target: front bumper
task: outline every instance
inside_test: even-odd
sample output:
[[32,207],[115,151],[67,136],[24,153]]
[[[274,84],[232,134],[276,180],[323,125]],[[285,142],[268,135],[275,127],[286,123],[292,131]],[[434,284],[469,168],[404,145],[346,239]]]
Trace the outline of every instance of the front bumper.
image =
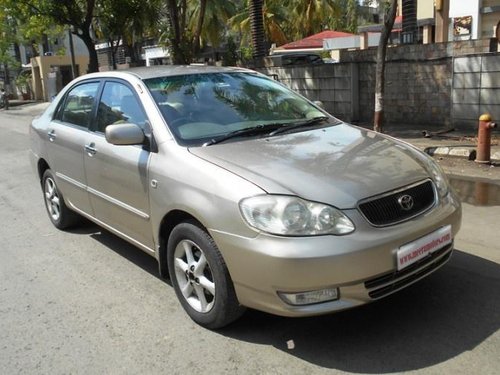
[[[446,246],[407,268],[397,272],[396,253],[400,246],[411,242],[447,225],[451,225],[453,238],[458,231],[461,223],[461,208],[459,200],[452,192],[433,209],[409,221],[391,227],[377,228],[370,226],[357,210],[344,211],[356,225],[356,232],[345,236],[323,236],[291,238],[260,234],[253,239],[213,230],[210,231],[224,258],[233,281],[238,299],[242,305],[275,314],[286,316],[306,316],[323,314],[353,307],[370,302],[395,292],[421,279],[440,267],[448,260],[452,252],[453,244]],[[286,303],[278,296],[278,292],[294,293],[325,289],[326,288],[339,288],[339,299],[334,301],[302,306],[293,306]]]

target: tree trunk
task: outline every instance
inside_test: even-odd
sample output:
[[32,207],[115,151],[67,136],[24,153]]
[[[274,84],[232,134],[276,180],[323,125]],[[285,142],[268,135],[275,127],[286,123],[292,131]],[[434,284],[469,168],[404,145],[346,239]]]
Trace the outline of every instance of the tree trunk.
[[376,75],[375,92],[374,130],[378,132],[383,132],[383,116],[384,102],[385,66],[386,51],[389,37],[393,27],[397,9],[398,0],[391,0],[389,11],[386,15],[382,32],[377,51]]
[[87,73],[98,72],[98,60],[97,53],[95,49],[95,45],[94,42],[91,37],[90,34],[89,30],[85,31],[84,29],[82,33],[83,34],[74,34],[76,35],[83,41],[87,48],[89,55],[89,62],[88,66]]
[[46,55],[45,54],[50,52],[49,49],[50,49],[49,46],[48,38],[47,34],[43,34],[42,37],[42,47],[43,51],[42,55]]
[[170,46],[172,55],[172,59],[173,63],[177,65],[182,64],[188,63],[182,48],[182,38],[180,25],[180,21],[178,9],[176,0],[168,0],[167,4],[168,8],[170,27]]
[[133,43],[125,43],[124,46],[127,52],[127,54],[130,58],[130,65],[132,66],[136,66],[138,61],[135,46],[136,42],[131,42]]
[[264,31],[263,8],[263,0],[252,0],[250,3],[250,10],[249,8],[250,16],[251,27],[252,45],[253,49],[252,56],[256,65],[261,65],[263,57],[266,55],[264,40],[265,36]]
[[193,57],[196,57],[200,49],[200,38],[203,26],[206,8],[207,2],[207,0],[200,0],[200,7],[199,16],[195,32],[193,39]]
[[186,28],[187,7],[187,4],[186,0],[181,0],[180,5],[180,14],[178,15],[179,19],[179,27],[181,32],[185,32]]
[[110,39],[109,37],[108,42],[110,46],[110,55],[112,67],[113,70],[117,70],[116,55],[119,43],[118,41],[115,47],[115,41],[111,38]]

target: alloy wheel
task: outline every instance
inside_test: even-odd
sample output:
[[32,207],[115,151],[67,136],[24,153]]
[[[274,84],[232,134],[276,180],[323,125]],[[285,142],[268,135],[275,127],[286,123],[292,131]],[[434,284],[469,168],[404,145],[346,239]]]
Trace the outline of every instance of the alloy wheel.
[[204,253],[201,248],[192,241],[186,239],[179,242],[175,248],[174,257],[175,276],[181,292],[184,298],[195,311],[202,313],[208,313],[213,308],[215,301],[215,284],[212,272]]
[[45,187],[44,191],[46,200],[46,204],[49,214],[54,221],[58,221],[60,217],[61,211],[60,200],[55,182],[52,178],[45,178]]

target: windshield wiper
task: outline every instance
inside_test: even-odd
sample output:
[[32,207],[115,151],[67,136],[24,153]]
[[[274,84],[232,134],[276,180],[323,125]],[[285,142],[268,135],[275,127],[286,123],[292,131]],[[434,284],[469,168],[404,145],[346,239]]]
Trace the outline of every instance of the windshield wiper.
[[244,136],[253,136],[263,134],[267,134],[271,136],[292,130],[301,127],[313,126],[328,120],[331,118],[324,116],[319,116],[307,120],[295,122],[288,122],[261,124],[251,127],[236,130],[229,133],[218,138],[214,138],[204,143],[203,146],[209,146],[220,143],[233,138]]
[[244,136],[255,136],[255,135],[272,133],[287,124],[281,123],[272,123],[270,124],[261,124],[251,127],[236,130],[228,133],[224,135],[219,138],[214,138],[204,143],[203,146],[208,146],[220,143],[233,138]]
[[295,129],[302,127],[313,126],[324,122],[330,119],[326,116],[319,116],[303,121],[294,122],[286,126],[283,126],[276,129],[270,133],[269,132],[269,136],[274,136],[274,135],[294,130]]

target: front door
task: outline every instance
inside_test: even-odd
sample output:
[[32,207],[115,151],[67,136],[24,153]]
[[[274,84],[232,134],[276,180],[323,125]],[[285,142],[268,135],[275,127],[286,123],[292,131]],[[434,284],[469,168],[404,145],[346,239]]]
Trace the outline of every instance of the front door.
[[146,115],[137,97],[129,85],[123,82],[117,81],[106,81],[103,88],[91,137],[86,145],[84,164],[90,200],[96,218],[128,238],[150,249],[154,249],[152,227],[150,217],[149,196],[148,165],[151,153],[141,145],[124,146],[111,144],[106,141],[104,133],[107,125],[119,123],[132,123],[142,126],[146,133],[150,131]]

